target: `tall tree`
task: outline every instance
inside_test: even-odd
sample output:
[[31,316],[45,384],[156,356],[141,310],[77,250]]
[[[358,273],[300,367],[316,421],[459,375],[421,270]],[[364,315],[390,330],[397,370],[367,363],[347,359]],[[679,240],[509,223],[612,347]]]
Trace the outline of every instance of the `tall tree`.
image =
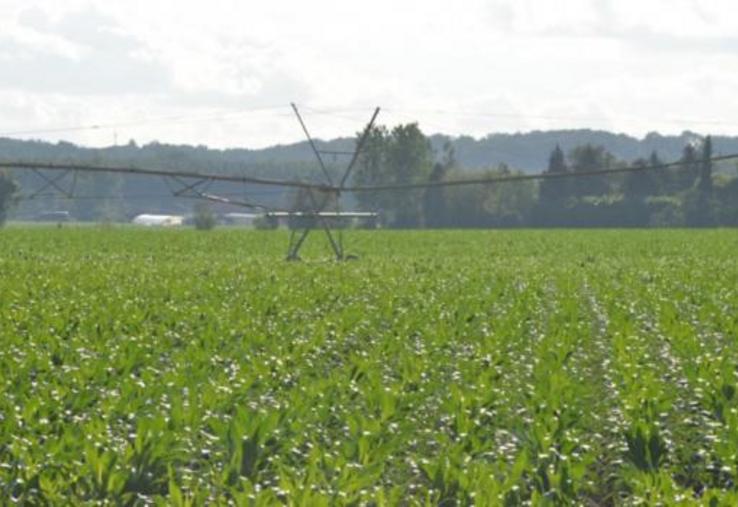
[[702,147],[702,151],[700,165],[700,173],[698,187],[701,193],[707,198],[711,197],[713,189],[712,172],[712,160],[713,152],[711,136],[707,136],[704,141]]
[[[563,178],[561,179],[549,179],[541,181],[539,189],[539,198],[542,204],[559,205],[563,203],[568,197],[568,180]],[[548,167],[544,174],[565,174],[568,170],[564,154],[559,145],[557,144],[549,156]]]
[[674,184],[671,189],[672,192],[680,192],[691,188],[694,184],[699,174],[699,158],[695,147],[692,143],[688,143],[683,149],[681,161],[681,165],[674,177]]
[[687,223],[691,225],[695,225],[703,227],[713,225],[714,221],[713,205],[712,201],[713,193],[712,168],[712,139],[708,135],[703,142],[698,164],[699,168],[699,175],[697,181],[697,187],[694,191],[697,195],[692,198],[693,203],[691,207],[688,198],[686,206]]
[[7,173],[0,171],[0,227],[4,224],[7,217],[7,213],[14,201],[15,194],[18,188],[15,182]]
[[[426,227],[437,228],[442,227],[448,224],[447,215],[446,198],[446,194],[443,187],[431,187],[425,190],[423,197],[423,210]],[[443,146],[443,154],[441,160],[435,163],[429,177],[429,182],[440,182],[446,179],[447,174],[456,167],[456,160],[454,147],[451,142],[447,140]]]
[[[603,146],[595,146],[590,144],[586,144],[573,149],[569,155],[572,171],[576,173],[605,170],[611,167],[615,161],[615,157],[608,152]],[[572,183],[573,190],[576,196],[580,197],[587,196],[603,195],[609,193],[609,185],[608,180],[605,176],[597,175],[576,178]]]
[[[389,133],[384,127],[377,127],[371,131],[354,176],[354,183],[366,185],[383,184],[400,184],[427,181],[432,169],[433,161],[431,145],[416,123],[395,126]],[[362,207],[381,211],[386,221],[393,227],[416,227],[422,224],[422,202],[423,192],[419,190],[399,191],[361,192],[358,198]]]
[[[391,141],[388,147],[387,160],[387,165],[390,172],[390,178],[397,183],[409,183],[427,181],[432,167],[432,150],[428,140],[421,131],[416,122],[405,125],[398,125],[391,131]],[[397,227],[418,227],[422,221],[422,211],[421,207],[422,191],[407,191],[391,192],[393,215],[393,225]]]
[[[387,168],[386,159],[389,134],[385,126],[374,126],[369,132],[355,168],[352,179],[354,185],[369,186],[387,182]],[[386,205],[385,194],[378,192],[361,192],[356,194],[359,205],[362,209],[370,211],[378,211]]]

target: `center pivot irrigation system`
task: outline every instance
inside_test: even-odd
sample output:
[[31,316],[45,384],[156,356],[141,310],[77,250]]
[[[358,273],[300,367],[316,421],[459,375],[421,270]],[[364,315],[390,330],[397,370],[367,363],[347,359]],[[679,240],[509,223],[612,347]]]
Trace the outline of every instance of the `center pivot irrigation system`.
[[[558,179],[661,170],[681,167],[684,162],[678,161],[654,165],[636,165],[579,172],[520,174],[491,177],[435,181],[425,181],[356,186],[349,185],[352,172],[359,159],[380,111],[378,106],[356,143],[354,151],[333,151],[319,150],[309,132],[296,105],[292,103],[292,108],[312,150],[324,178],[324,182],[270,179],[243,175],[229,175],[206,173],[195,171],[174,171],[125,166],[102,166],[63,162],[13,161],[0,161],[0,168],[33,171],[42,181],[41,188],[22,198],[26,200],[38,198],[48,189],[70,199],[81,198],[75,194],[78,173],[101,173],[158,177],[163,179],[174,196],[198,199],[263,211],[268,218],[294,218],[297,225],[291,230],[286,260],[299,260],[299,252],[310,232],[317,228],[322,228],[338,261],[355,258],[345,253],[342,228],[338,227],[335,235],[332,225],[342,218],[375,218],[376,212],[341,211],[341,197],[347,193],[376,192],[425,189],[439,187],[498,184],[518,181]],[[280,210],[266,205],[207,192],[214,182],[222,182],[301,190],[307,195],[307,210]],[[351,157],[339,181],[334,181],[324,162],[323,155]],[[711,157],[708,161],[715,162],[738,159],[738,153]]]

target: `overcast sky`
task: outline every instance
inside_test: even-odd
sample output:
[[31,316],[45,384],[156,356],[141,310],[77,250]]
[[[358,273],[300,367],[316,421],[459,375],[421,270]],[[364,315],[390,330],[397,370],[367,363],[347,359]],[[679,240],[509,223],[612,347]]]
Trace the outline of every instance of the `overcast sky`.
[[[389,125],[417,120],[426,133],[468,134],[478,137],[490,133],[578,127],[600,128],[642,136],[646,132],[678,133],[686,129],[707,133],[738,134],[738,6],[734,0],[469,0],[374,0],[368,3],[345,0],[297,0],[187,2],[183,0],[58,1],[0,0],[0,135],[22,132],[14,137],[70,141],[90,145],[151,141],[200,144],[216,147],[256,147],[299,140],[303,136],[288,107],[292,100],[304,110],[307,124],[317,138],[352,134],[361,128],[377,105],[384,108],[379,120]],[[53,129],[99,124],[99,129],[57,131]]]

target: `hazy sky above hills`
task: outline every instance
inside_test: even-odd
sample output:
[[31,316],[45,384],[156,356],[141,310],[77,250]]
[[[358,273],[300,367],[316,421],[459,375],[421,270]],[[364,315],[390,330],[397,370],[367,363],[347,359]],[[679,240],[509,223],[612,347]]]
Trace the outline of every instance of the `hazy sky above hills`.
[[[731,0],[556,0],[467,0],[463,2],[432,0],[379,0],[356,2],[335,0],[247,2],[237,1],[186,2],[182,0],[79,1],[0,0],[0,134],[31,131],[16,138],[64,139],[90,145],[149,141],[255,147],[301,140],[303,135],[288,106],[291,100],[303,107],[307,123],[317,138],[352,134],[362,127],[376,104],[384,108],[380,121],[389,124],[418,120],[426,133],[481,134],[521,130],[590,127],[641,135],[653,130],[674,134],[686,129],[707,133],[738,134],[738,6]],[[60,128],[93,125],[102,128],[40,132]]]

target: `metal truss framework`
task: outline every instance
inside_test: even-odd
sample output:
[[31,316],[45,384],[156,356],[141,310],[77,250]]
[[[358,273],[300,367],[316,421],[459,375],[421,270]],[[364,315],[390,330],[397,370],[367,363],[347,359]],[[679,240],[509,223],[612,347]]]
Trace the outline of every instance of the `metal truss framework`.
[[[341,227],[336,234],[331,224],[349,216],[357,215],[341,213],[340,201],[343,190],[359,157],[361,151],[381,108],[376,109],[358,141],[354,151],[341,151],[319,150],[309,132],[294,102],[292,108],[314,154],[325,179],[325,183],[281,180],[243,176],[212,174],[189,171],[172,171],[126,167],[99,166],[74,163],[33,162],[23,161],[8,162],[0,161],[0,169],[29,170],[42,180],[39,189],[23,197],[25,201],[58,194],[74,200],[78,173],[107,173],[161,177],[173,196],[178,197],[197,199],[270,212],[276,212],[289,218],[294,217],[298,227],[291,230],[286,260],[299,260],[299,252],[312,229],[322,228],[337,260],[342,260],[346,258]],[[309,202],[308,209],[294,209],[286,212],[258,203],[211,193],[207,190],[216,182],[226,182],[290,188],[307,193]],[[322,155],[350,155],[351,159],[344,171],[339,185],[335,184],[325,164]],[[335,209],[335,213],[325,213],[332,202]],[[72,183],[64,181],[71,175]],[[52,176],[45,173],[59,173]]]
[[[341,213],[341,198],[344,189],[379,113],[381,108],[376,108],[370,120],[359,139],[353,152],[322,151],[318,149],[309,132],[296,106],[293,102],[291,105],[324,176],[327,184],[326,189],[318,189],[308,188],[309,210],[292,210],[300,215],[298,222],[302,226],[292,229],[288,246],[287,261],[299,260],[299,252],[307,237],[317,224],[322,228],[330,244],[336,259],[340,261],[346,259],[343,238],[343,231],[339,224],[336,235],[332,232],[329,220],[324,211],[333,202],[335,210],[335,215],[340,221]],[[335,185],[331,176],[325,165],[322,154],[339,155],[350,155],[351,158],[344,171],[339,185]]]

